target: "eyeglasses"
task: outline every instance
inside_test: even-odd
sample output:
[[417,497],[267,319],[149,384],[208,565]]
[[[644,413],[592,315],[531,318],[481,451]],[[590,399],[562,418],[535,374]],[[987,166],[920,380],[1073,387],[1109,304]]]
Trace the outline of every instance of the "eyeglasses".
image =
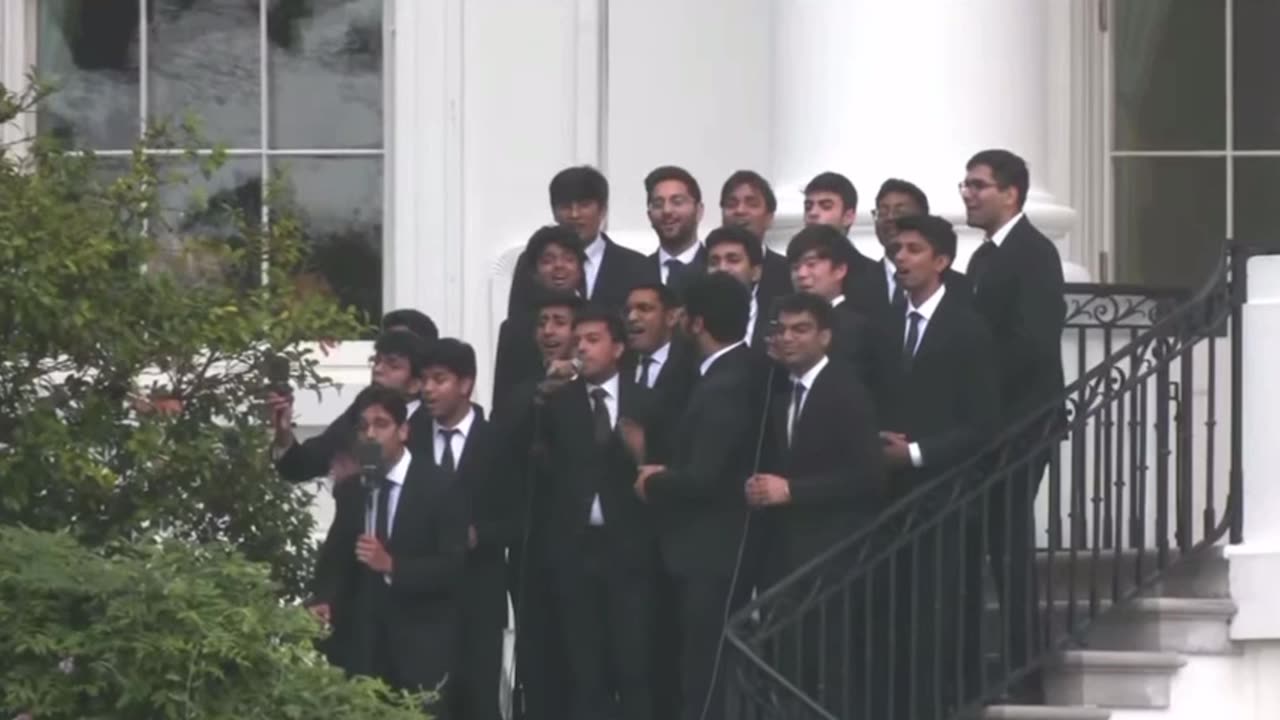
[[968,192],[979,193],[988,188],[997,187],[997,183],[987,181],[978,179],[967,179],[958,183],[958,190],[962,193]]

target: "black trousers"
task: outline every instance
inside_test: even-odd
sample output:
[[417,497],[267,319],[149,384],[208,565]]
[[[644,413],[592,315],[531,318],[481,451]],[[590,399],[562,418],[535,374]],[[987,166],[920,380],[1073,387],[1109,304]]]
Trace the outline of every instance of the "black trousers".
[[513,710],[513,720],[562,720],[569,716],[568,684],[569,674],[561,627],[561,616],[551,573],[539,564],[532,562],[533,553],[525,553],[523,558],[531,564],[526,568],[522,589],[512,596],[517,622],[515,642],[517,689]]
[[[679,669],[679,676],[674,701],[665,701],[676,708],[677,714],[666,716],[682,720],[699,720],[709,694],[711,706],[705,718],[723,718],[723,696],[724,672],[717,672],[716,659],[723,640],[726,602],[732,613],[743,606],[751,590],[749,582],[740,582],[739,587],[731,588],[732,581],[730,576],[681,574],[668,574],[663,584],[670,594],[668,598],[658,600],[658,607],[666,604],[674,615],[676,626],[666,630],[672,640],[666,649],[676,653],[662,658],[660,662]],[[732,589],[735,597],[728,597]]]
[[[454,675],[452,702],[456,717],[460,720],[500,720],[499,691],[502,663],[504,624],[490,612],[493,604],[476,597],[474,592],[467,596],[460,609],[461,618],[459,656]],[[503,568],[480,569],[491,571],[492,578],[480,578],[474,590],[486,592],[504,592]]]
[[586,720],[618,717],[624,720],[654,720],[652,671],[652,656],[654,641],[654,568],[649,555],[640,560],[620,558],[614,551],[605,530],[589,527],[573,556],[555,571],[558,607],[562,621],[561,628],[570,671],[571,720]]

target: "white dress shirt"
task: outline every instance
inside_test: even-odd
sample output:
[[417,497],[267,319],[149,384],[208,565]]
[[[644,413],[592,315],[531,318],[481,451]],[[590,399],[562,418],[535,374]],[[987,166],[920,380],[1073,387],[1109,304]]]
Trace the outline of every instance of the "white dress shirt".
[[437,421],[432,422],[434,460],[438,466],[442,462],[444,455],[444,439],[440,431],[450,429],[458,431],[451,436],[450,442],[456,470],[457,464],[461,462],[467,439],[475,418],[475,408],[471,406],[464,418],[452,428],[446,428]]
[[792,385],[792,394],[790,398],[794,398],[795,384],[798,383],[803,386],[804,391],[798,408],[793,400],[789,399],[787,422],[787,435],[789,444],[792,437],[795,423],[809,400],[811,389],[819,374],[829,363],[829,358],[825,355],[802,376],[791,375]]
[[665,249],[660,247],[658,251],[658,255],[659,269],[661,280],[664,285],[668,283],[669,268],[666,266],[666,262],[673,259],[681,262],[686,266],[694,262],[701,246],[699,242],[694,242],[686,249],[679,254],[674,256],[669,254]]
[[891,304],[893,301],[895,292],[897,288],[897,270],[896,265],[887,257],[882,260],[882,265],[886,279],[886,285],[888,289],[888,299]]
[[754,332],[758,316],[758,282],[752,289],[749,308],[749,316],[745,331],[743,342],[748,346],[751,346]]
[[[918,307],[914,306],[913,301],[908,297],[906,313],[908,318],[904,326],[904,335],[902,340],[904,347],[910,330],[910,314],[914,312],[919,314],[920,318],[917,322],[917,339],[916,344],[912,351],[912,355],[915,355],[923,341],[930,319],[937,309],[946,292],[946,285],[940,285],[936,291]],[[918,443],[912,441],[908,446],[909,453],[912,465],[918,468],[924,466],[924,460]]]
[[720,349],[705,359],[704,359],[700,366],[699,370],[700,376],[705,375],[712,365],[722,356],[734,349],[746,343],[739,341]]
[[594,240],[584,248],[586,260],[583,267],[587,300],[594,296],[594,289],[601,265],[606,246],[604,239],[598,234]]
[[1018,212],[995,232],[988,239],[998,247],[1005,241],[1013,226],[1017,224],[1024,216],[1024,212]]
[[841,294],[835,298],[830,301],[830,305],[834,308],[839,306],[846,300],[845,295]]
[[[647,387],[651,388],[655,385],[662,368],[668,360],[671,344],[669,340],[668,342],[654,352],[649,356],[651,360],[648,371],[648,383]],[[635,380],[638,384],[644,371],[644,367],[643,362],[637,360],[637,365],[635,373]],[[643,359],[643,353],[640,358]]]
[[[610,379],[599,385],[585,383],[588,397],[589,408],[594,413],[595,400],[591,398],[593,392],[597,389],[601,389],[605,391],[604,403],[608,412],[610,421],[610,428],[616,429],[618,417],[618,404],[619,376],[615,373]],[[604,526],[603,514],[598,493],[593,497],[589,522],[593,526]]]

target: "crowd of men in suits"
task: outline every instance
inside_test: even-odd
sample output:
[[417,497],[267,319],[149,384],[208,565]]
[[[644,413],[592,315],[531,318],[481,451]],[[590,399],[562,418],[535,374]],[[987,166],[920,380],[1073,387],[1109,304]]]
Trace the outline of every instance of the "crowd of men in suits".
[[[987,236],[963,275],[954,269],[957,235],[914,183],[885,180],[871,210],[885,257],[873,261],[846,238],[859,208],[851,181],[833,171],[817,175],[804,190],[805,225],[779,254],[763,243],[778,204],[772,187],[757,173],[740,170],[723,183],[720,225],[698,241],[704,206],[700,184],[681,167],[658,167],[644,181],[648,214],[660,248],[647,256],[615,243],[602,231],[611,199],[606,178],[590,166],[564,169],[549,184],[552,224],[536,230],[519,259],[497,348],[491,419],[473,400],[476,354],[463,340],[440,337],[429,317],[409,309],[387,314],[375,346],[371,385],[321,434],[300,443],[292,434],[292,397],[274,394],[275,460],[281,476],[294,482],[332,476],[337,510],[317,562],[312,610],[333,628],[324,648],[332,661],[352,673],[379,676],[395,688],[444,688],[432,711],[455,720],[496,720],[508,596],[516,617],[517,716],[537,720],[723,718],[716,687],[725,618],[751,598],[876,518],[890,502],[969,458],[1007,426],[1062,393],[1063,272],[1056,248],[1022,213],[1030,180],[1025,162],[1006,150],[987,150],[971,158],[960,186],[969,224]],[[982,516],[989,539],[970,567],[990,566],[1005,587],[1003,613],[1030,617],[1036,602],[1031,572],[1034,478],[1007,493]],[[360,480],[355,441],[379,445],[386,476]],[[1034,653],[1034,639],[1014,637],[1009,647]]]

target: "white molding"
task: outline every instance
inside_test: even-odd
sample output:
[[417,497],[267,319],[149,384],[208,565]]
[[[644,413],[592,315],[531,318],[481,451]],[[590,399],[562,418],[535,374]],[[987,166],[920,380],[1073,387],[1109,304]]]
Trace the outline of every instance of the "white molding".
[[[26,86],[26,74],[34,63],[34,26],[36,11],[35,0],[0,0],[0,83],[11,92],[22,92]],[[25,115],[0,127],[0,143],[11,143],[30,136],[35,129],[34,116]]]
[[388,307],[414,307],[432,316],[444,334],[458,333],[462,326],[462,277],[464,253],[463,83],[464,13],[462,0],[417,1],[390,0],[391,64],[387,77],[392,85],[390,111],[391,133],[388,144],[390,200],[389,230],[384,240],[384,261],[389,279]]
[[607,81],[604,54],[608,52],[604,24],[607,20],[606,11],[602,6],[608,0],[576,0],[576,17],[574,77],[574,93],[575,105],[573,118],[574,126],[575,157],[578,164],[588,164],[600,167],[604,160],[604,115]]

